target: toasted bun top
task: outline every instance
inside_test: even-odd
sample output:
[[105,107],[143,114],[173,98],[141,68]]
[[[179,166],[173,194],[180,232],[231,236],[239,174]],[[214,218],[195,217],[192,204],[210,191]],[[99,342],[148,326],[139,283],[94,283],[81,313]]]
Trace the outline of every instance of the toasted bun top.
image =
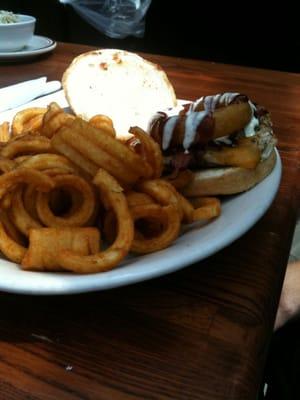
[[63,75],[62,82],[66,97],[74,113],[88,120],[96,114],[104,114],[110,117],[113,121],[118,137],[122,138],[128,136],[129,127],[136,125],[146,129],[150,118],[158,110],[176,106],[176,96],[173,88],[166,74],[159,66],[148,61],[134,53],[113,49],[104,49],[85,53],[75,58]]
[[195,172],[193,180],[185,187],[183,192],[185,196],[192,197],[218,195],[227,195],[239,193],[248,190],[260,182],[271,173],[276,163],[276,151],[273,149],[268,158],[260,162],[255,169],[249,169],[237,167],[210,168]]

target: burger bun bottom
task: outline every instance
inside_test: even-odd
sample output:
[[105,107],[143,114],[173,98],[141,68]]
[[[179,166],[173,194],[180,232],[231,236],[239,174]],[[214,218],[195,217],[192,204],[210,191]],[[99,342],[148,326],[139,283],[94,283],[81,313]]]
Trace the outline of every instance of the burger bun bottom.
[[216,195],[228,195],[243,192],[248,190],[260,182],[271,173],[276,163],[276,153],[274,148],[268,158],[263,161],[261,161],[255,169],[248,169],[235,167],[210,168],[199,171],[195,171],[193,180],[184,188],[183,194],[188,197],[192,197]]

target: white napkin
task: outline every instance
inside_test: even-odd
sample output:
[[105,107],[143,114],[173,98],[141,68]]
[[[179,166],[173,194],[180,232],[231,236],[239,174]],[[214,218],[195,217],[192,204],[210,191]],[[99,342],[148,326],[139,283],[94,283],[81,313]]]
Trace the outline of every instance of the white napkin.
[[36,79],[27,81],[6,87],[0,89],[0,112],[6,111],[19,106],[25,104],[38,97],[46,95],[46,94],[55,92],[61,89],[61,83],[58,81],[53,81],[47,82],[47,77],[43,77]]
[[0,112],[0,124],[5,121],[11,122],[16,113],[24,109],[34,107],[46,107],[52,102],[56,102],[60,107],[65,109],[68,113],[70,111],[68,103],[65,97],[63,89],[58,91],[38,98],[30,102],[17,107],[13,109],[8,110],[4,112]]

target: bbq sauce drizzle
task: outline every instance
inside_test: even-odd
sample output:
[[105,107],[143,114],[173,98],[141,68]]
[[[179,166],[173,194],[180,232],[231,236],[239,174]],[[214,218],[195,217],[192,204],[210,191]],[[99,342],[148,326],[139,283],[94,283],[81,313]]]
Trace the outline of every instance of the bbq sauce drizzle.
[[256,107],[249,100],[247,96],[237,93],[226,92],[225,93],[202,97],[191,103],[185,104],[179,114],[172,115],[172,110],[168,113],[160,112],[155,115],[150,125],[150,135],[160,144],[163,151],[169,150],[172,144],[174,134],[178,128],[178,125],[184,117],[184,131],[182,145],[185,152],[188,152],[191,147],[196,144],[199,145],[207,143],[212,137],[214,126],[213,113],[216,108],[220,107],[224,107],[234,103],[249,102],[253,115],[251,120],[245,128],[245,134],[248,136],[258,124],[258,120],[255,116]]

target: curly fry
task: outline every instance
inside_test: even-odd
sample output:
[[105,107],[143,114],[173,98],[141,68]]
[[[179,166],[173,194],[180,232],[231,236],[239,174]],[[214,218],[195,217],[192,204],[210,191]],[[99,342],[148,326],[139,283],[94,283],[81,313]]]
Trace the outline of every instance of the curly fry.
[[23,201],[23,188],[17,188],[14,192],[12,198],[12,202],[10,212],[11,217],[14,224],[19,230],[21,232],[27,237],[29,233],[29,229],[34,228],[41,228],[42,226],[38,220],[31,217],[29,213],[25,209]]
[[19,244],[23,246],[25,243],[25,238],[16,227],[12,221],[8,210],[0,210],[0,220],[2,223],[4,227],[5,231],[10,238]]
[[0,153],[2,157],[6,157],[7,158],[12,159],[18,156],[30,154],[49,153],[53,152],[53,149],[51,148],[51,144],[49,139],[45,137],[34,135],[25,135],[7,143],[5,147],[2,148]]
[[26,270],[51,271],[63,270],[57,259],[57,255],[62,250],[72,250],[77,254],[83,256],[99,252],[100,246],[100,233],[98,229],[90,227],[84,228],[73,228],[51,228],[31,229],[29,232],[29,247],[22,261],[22,268]]
[[19,244],[7,234],[4,227],[2,222],[0,222],[0,249],[3,254],[10,260],[16,263],[20,264],[25,254],[27,249],[21,245]]
[[64,188],[67,192],[70,188],[80,193],[82,199],[79,207],[75,206],[70,213],[60,216],[54,215],[49,205],[51,192],[45,193],[40,192],[37,196],[36,209],[40,219],[46,226],[53,227],[79,227],[86,224],[94,213],[96,201],[93,189],[90,184],[79,176],[71,175],[57,175],[52,178],[55,183],[55,188]]
[[43,114],[48,110],[45,108],[32,107],[34,108],[27,108],[18,112],[13,118],[11,130],[12,130],[12,136],[16,136],[27,132],[28,131],[34,131],[38,129],[41,125],[42,119]]
[[113,124],[112,119],[107,116],[100,114],[98,114],[94,116],[88,121],[90,125],[91,125],[96,128],[100,129],[108,134],[113,137],[116,137],[116,132],[113,126]]
[[151,178],[158,178],[161,176],[163,168],[163,159],[162,152],[159,145],[154,141],[150,135],[149,135],[139,127],[130,127],[130,132],[137,138],[142,148],[141,154],[145,153],[145,160],[151,165],[153,169],[153,173]]
[[34,185],[38,191],[49,191],[54,187],[54,183],[52,179],[46,175],[40,172],[33,169],[27,168],[19,168],[6,173],[0,176],[0,200],[9,192],[14,189],[17,184],[29,183]]
[[64,112],[64,111],[56,102],[51,102],[43,117],[42,125],[40,131],[41,135],[51,138],[54,136],[61,127],[67,125],[72,122],[75,117],[72,115]]
[[100,195],[104,195],[109,202],[116,216],[117,221],[118,231],[116,238],[113,244],[106,250],[90,256],[80,256],[70,251],[65,250],[60,252],[58,255],[58,259],[61,266],[76,273],[91,273],[107,271],[117,266],[122,259],[128,254],[134,237],[134,225],[127,203],[125,196],[122,189],[116,180],[104,170],[100,168],[94,179],[94,183],[99,189]]
[[[33,168],[38,170],[43,171],[54,168],[61,168],[65,173],[77,173],[78,169],[74,164],[65,157],[61,155],[44,153],[45,154],[37,154],[29,157],[20,162],[19,165],[21,167]],[[0,169],[1,167],[1,159],[0,161]]]
[[163,230],[159,235],[152,238],[141,237],[141,235],[135,235],[131,248],[132,252],[144,254],[149,253],[163,249],[167,247],[178,237],[180,229],[180,218],[177,207],[173,205],[162,207],[156,204],[148,204],[141,206],[136,206],[131,209],[131,213],[135,221],[142,219],[153,219],[163,224]]
[[198,197],[194,198],[189,199],[191,203],[194,207],[195,209],[193,213],[193,221],[195,221],[214,218],[214,217],[218,217],[221,213],[221,203],[219,199],[215,197]]
[[9,122],[6,121],[1,124],[0,125],[0,142],[1,142],[5,143],[9,141],[10,137]]

